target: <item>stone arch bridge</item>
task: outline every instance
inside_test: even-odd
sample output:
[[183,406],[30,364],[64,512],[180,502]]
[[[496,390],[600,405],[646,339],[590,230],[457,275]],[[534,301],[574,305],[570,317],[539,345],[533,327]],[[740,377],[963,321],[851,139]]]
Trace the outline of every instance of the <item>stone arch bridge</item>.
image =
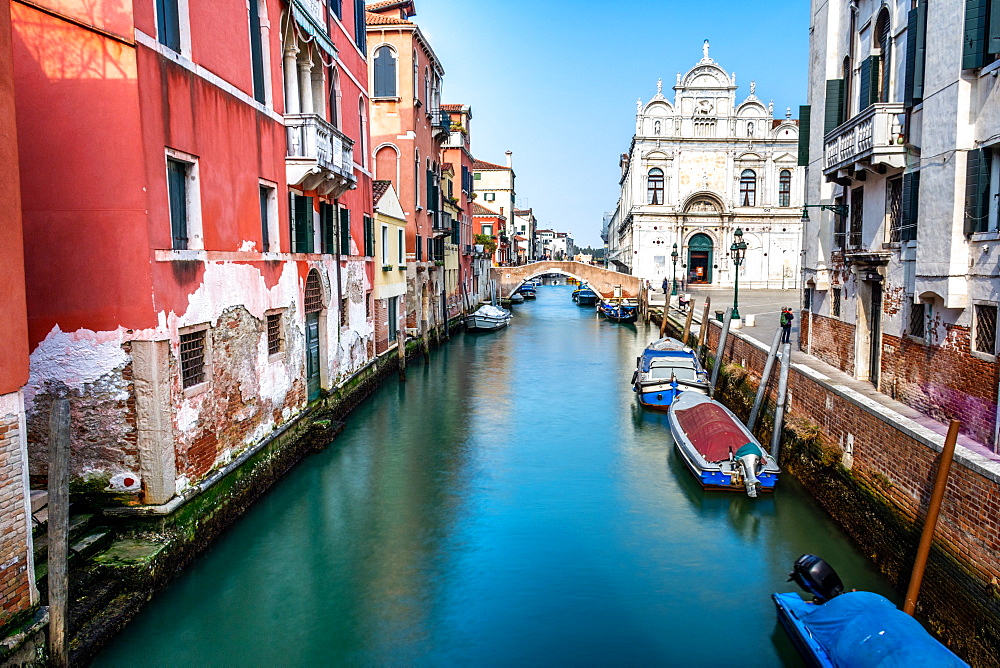
[[491,278],[496,281],[501,298],[508,298],[526,281],[544,274],[555,273],[562,274],[587,283],[604,297],[613,297],[615,287],[621,286],[623,297],[638,298],[640,290],[640,278],[631,275],[613,271],[601,267],[574,261],[556,261],[546,260],[518,266],[491,268]]

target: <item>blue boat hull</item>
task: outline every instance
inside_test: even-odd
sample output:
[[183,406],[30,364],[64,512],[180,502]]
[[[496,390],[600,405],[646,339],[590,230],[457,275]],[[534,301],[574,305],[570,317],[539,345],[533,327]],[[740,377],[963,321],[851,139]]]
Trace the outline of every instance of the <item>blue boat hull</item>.
[[599,309],[602,314],[609,320],[614,322],[625,323],[635,322],[638,316],[638,312],[637,308],[633,307],[624,308],[608,307],[602,305]]
[[636,386],[635,390],[639,400],[642,405],[653,409],[667,410],[675,398],[682,390],[667,389],[661,391],[641,392]]
[[[682,449],[678,448],[687,467],[704,489],[741,492],[745,492],[742,486],[733,486],[731,476],[720,470],[707,470],[700,467],[685,456]],[[761,491],[774,492],[777,482],[778,476],[771,473],[757,473]]]

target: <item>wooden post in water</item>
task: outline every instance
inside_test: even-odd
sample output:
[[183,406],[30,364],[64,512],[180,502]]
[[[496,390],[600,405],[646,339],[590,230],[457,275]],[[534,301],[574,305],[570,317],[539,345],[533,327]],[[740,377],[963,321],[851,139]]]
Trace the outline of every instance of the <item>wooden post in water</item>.
[[683,335],[682,342],[686,347],[688,345],[688,341],[692,325],[695,306],[694,300],[691,300],[691,302],[688,306],[686,321]]
[[776,331],[774,337],[763,371],[760,383],[750,415],[747,425],[748,429],[753,432],[763,402],[775,359],[780,345],[780,340],[783,329],[779,327]]
[[665,304],[662,311],[662,315],[660,328],[659,333],[660,338],[664,338],[668,320],[668,315],[669,305]]
[[915,611],[915,607],[929,555],[931,545],[948,479],[959,432],[960,424],[959,420],[951,420],[940,458],[925,522],[904,604],[903,611],[912,616]]
[[406,381],[406,340],[405,329],[398,329],[396,335],[399,366],[399,379],[402,383]]
[[708,323],[709,313],[711,302],[711,297],[706,297],[706,298],[703,310],[703,317],[699,328],[698,347],[697,355],[704,360],[705,347],[707,339]]
[[779,461],[780,449],[785,407],[787,399],[787,390],[791,351],[791,343],[783,343],[781,347],[781,360],[777,400],[770,449],[770,453],[776,463]]
[[68,399],[61,398],[53,401],[49,419],[48,507],[48,552],[49,644],[50,666],[68,667],[67,607],[68,601],[69,499],[70,416]]
[[725,312],[722,330],[712,372],[709,396],[714,396],[715,389],[720,367],[722,362],[722,358],[724,353],[732,318],[732,307],[728,307]]

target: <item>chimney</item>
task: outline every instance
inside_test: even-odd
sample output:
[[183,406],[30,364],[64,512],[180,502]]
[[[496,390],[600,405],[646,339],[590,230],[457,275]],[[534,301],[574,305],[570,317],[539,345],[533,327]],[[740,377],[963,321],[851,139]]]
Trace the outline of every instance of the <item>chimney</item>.
[[506,154],[506,165],[508,169],[512,169],[512,151],[508,150],[505,154]]

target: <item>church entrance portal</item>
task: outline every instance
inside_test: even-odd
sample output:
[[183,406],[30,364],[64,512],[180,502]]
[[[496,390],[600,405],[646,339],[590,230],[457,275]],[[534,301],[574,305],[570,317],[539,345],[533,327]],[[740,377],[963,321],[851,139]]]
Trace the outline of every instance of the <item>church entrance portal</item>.
[[713,253],[713,244],[711,238],[704,234],[700,233],[692,237],[688,244],[688,255],[687,268],[689,284],[707,284],[712,283]]

